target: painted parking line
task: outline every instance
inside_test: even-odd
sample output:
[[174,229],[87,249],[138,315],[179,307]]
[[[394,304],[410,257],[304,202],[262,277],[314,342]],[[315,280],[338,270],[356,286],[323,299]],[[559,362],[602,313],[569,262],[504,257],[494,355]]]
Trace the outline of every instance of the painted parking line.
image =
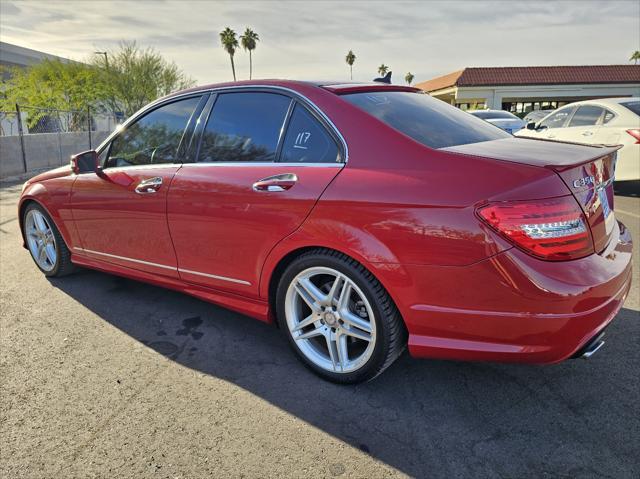
[[616,209],[615,212],[617,214],[622,214],[630,216],[637,218],[640,218],[640,215],[635,213],[628,212],[628,211]]

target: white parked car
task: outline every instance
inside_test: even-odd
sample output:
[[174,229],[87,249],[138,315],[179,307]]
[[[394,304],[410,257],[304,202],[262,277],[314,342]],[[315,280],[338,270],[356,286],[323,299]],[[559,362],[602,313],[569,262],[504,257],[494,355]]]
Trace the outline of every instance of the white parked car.
[[514,133],[525,127],[526,123],[521,119],[512,113],[502,110],[491,110],[487,109],[485,110],[477,110],[469,111],[469,113],[494,125],[509,133]]
[[626,97],[583,101],[570,104],[556,110],[537,123],[528,123],[525,129],[519,131],[515,136],[549,140],[588,144],[623,145],[619,151],[615,175],[616,181],[633,181],[640,180],[640,97]]

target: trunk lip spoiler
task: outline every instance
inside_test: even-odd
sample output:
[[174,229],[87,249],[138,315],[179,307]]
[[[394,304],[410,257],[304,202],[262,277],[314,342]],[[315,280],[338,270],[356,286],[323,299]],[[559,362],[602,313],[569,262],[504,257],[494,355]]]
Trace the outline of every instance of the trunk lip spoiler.
[[[601,150],[601,154],[585,160],[574,163],[570,165],[547,165],[543,167],[557,172],[562,172],[587,164],[615,153],[623,147],[623,145],[606,145],[602,144],[596,145],[587,145],[570,142],[553,142],[556,143],[561,143],[582,146],[587,146],[597,148]],[[541,141],[547,141],[551,142],[551,140],[538,140]]]

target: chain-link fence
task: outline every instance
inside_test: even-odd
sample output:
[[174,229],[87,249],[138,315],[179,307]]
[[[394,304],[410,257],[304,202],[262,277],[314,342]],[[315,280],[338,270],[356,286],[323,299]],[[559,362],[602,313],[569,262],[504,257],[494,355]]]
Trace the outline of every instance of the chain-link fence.
[[88,108],[84,110],[59,110],[19,105],[16,105],[16,111],[0,111],[0,178],[33,171],[61,166],[68,163],[71,155],[86,150],[96,148],[123,119],[118,119],[114,115],[95,112]]

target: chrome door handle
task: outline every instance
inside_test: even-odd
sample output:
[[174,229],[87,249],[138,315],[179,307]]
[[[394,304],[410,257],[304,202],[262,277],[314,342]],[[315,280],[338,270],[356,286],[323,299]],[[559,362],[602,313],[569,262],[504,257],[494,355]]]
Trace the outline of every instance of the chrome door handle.
[[582,133],[582,136],[592,136],[593,134],[593,132],[591,131],[586,131]]
[[156,193],[162,185],[163,182],[162,177],[152,177],[154,178],[143,179],[135,188],[135,192],[138,194],[147,194]]
[[281,192],[289,189],[295,185],[298,180],[297,175],[290,173],[286,173],[267,177],[257,181],[252,186],[254,191]]

